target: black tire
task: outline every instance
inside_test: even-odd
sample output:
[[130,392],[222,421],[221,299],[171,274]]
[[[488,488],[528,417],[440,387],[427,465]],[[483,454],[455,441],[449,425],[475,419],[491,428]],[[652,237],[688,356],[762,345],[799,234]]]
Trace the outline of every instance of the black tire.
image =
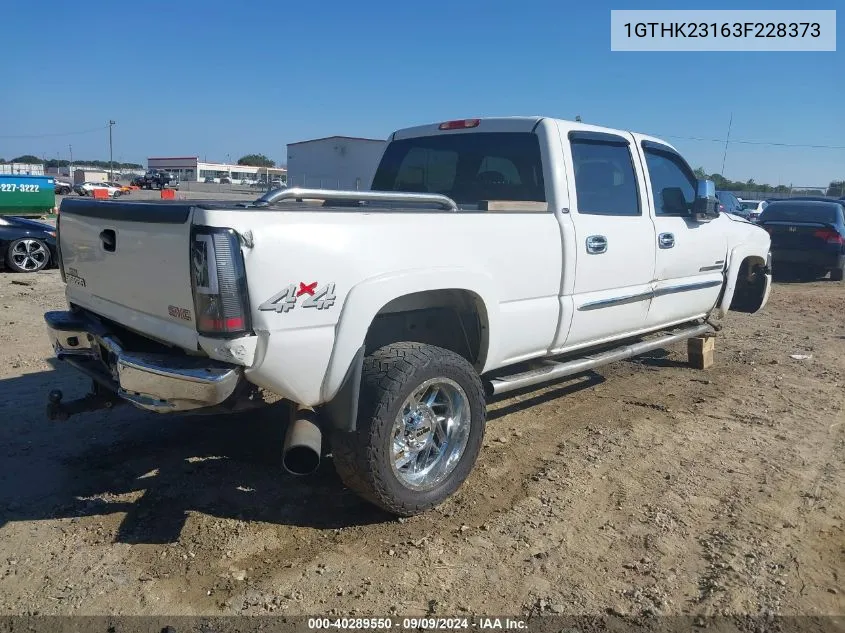
[[842,267],[831,270],[830,275],[830,279],[833,281],[843,281],[845,278],[845,264]]
[[[382,347],[364,359],[356,432],[334,431],[331,437],[332,452],[336,470],[344,483],[363,498],[389,512],[401,516],[411,516],[435,507],[452,495],[463,483],[473,468],[482,445],[486,423],[486,403],[480,377],[468,361],[454,352],[442,348],[418,343],[402,342]],[[391,448],[393,424],[406,400],[423,383],[434,378],[444,378],[458,383],[466,396],[470,414],[468,438],[463,452],[453,470],[433,488],[426,490],[414,490],[400,481],[391,465]]]
[[[33,238],[22,238],[12,241],[9,245],[5,254],[5,262],[7,267],[14,272],[23,273],[30,273],[37,272],[46,268],[50,262],[50,251],[48,246],[41,240]],[[34,252],[19,263],[22,254],[19,249],[28,243],[36,243],[40,249],[37,257]]]

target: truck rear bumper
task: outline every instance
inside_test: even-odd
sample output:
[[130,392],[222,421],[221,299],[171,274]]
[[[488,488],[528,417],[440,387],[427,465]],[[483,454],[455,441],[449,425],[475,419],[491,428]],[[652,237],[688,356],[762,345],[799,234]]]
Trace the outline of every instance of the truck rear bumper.
[[50,340],[58,359],[67,362],[136,407],[161,413],[185,411],[216,406],[231,397],[242,378],[243,368],[206,358],[175,354],[141,353],[127,351],[121,345],[119,339],[99,322],[83,313],[57,311],[44,314]]

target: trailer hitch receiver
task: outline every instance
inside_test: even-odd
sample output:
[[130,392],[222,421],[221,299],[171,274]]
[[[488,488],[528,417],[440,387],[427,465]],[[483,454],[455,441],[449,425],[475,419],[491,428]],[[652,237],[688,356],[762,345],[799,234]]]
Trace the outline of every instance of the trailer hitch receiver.
[[48,393],[47,414],[48,419],[53,420],[65,421],[74,415],[104,409],[111,409],[125,402],[115,394],[105,389],[96,382],[92,382],[91,391],[81,398],[67,402],[62,402],[64,393],[60,390],[53,390]]

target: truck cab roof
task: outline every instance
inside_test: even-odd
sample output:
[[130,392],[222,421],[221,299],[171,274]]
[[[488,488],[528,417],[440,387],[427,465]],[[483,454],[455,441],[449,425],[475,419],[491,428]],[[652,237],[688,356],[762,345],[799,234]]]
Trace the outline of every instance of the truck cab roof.
[[[396,131],[390,136],[389,141],[439,134],[465,133],[502,132],[532,132],[544,120],[563,122],[568,127],[583,131],[626,136],[635,132],[631,130],[624,130],[589,124],[577,121],[535,115],[531,116],[492,117],[445,121],[404,128]],[[677,151],[671,144],[660,138],[636,132],[637,139],[658,143]],[[443,129],[449,123],[458,124],[465,121],[465,125]]]

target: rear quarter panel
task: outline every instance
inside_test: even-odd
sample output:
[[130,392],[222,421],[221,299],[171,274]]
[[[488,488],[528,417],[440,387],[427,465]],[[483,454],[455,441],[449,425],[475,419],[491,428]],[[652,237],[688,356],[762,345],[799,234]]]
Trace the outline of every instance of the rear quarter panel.
[[[481,297],[488,313],[490,346],[484,369],[545,353],[558,325],[562,257],[559,228],[554,213],[492,213],[316,211],[195,210],[194,223],[230,227],[242,233],[252,231],[253,247],[243,248],[254,328],[259,339],[255,363],[246,373],[251,381],[299,403],[312,406],[327,401],[336,391],[375,314],[393,298],[429,289],[466,289]],[[295,305],[285,312],[261,307],[291,285],[297,294]],[[312,291],[318,294],[333,283],[334,301],[322,307],[305,307]]]

